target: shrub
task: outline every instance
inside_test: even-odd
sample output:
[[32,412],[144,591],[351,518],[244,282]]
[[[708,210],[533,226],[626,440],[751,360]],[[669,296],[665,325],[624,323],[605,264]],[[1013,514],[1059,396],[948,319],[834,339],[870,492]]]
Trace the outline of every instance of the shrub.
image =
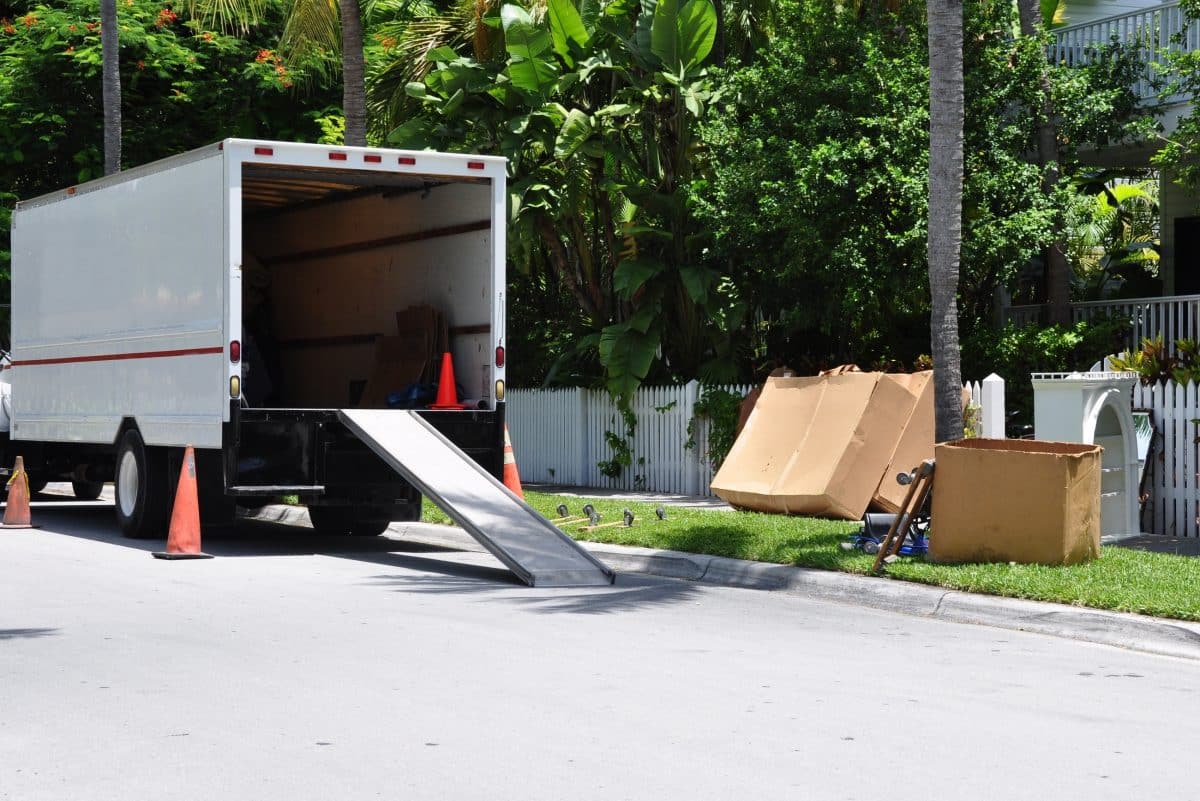
[[1120,352],[1125,348],[1125,336],[1129,329],[1128,320],[1121,318],[1102,318],[1089,321],[1079,321],[1070,326],[1030,327],[1018,328],[1010,323],[1002,329],[980,329],[965,337],[962,344],[962,375],[967,379],[978,380],[993,372],[1005,379],[1005,393],[1010,426],[1020,429],[1033,425],[1033,396],[1030,374],[1037,372],[1059,372],[1089,369],[1093,364],[1106,356]]

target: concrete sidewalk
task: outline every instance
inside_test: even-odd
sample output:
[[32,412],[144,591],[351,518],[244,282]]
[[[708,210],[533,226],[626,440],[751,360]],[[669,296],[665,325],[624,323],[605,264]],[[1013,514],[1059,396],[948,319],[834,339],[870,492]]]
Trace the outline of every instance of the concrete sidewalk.
[[[1200,660],[1200,624],[1049,603],[976,594],[882,578],[671,551],[583,542],[579,543],[615,570],[738,588],[786,592],[824,601],[849,604],[958,623],[977,624],[1056,636],[1161,655]],[[482,552],[483,548],[458,527],[421,523],[394,523],[388,535],[404,540],[457,550]],[[307,526],[307,513],[302,507],[268,506],[253,515],[253,519]],[[596,491],[584,497],[599,495],[642,500],[626,493]],[[662,496],[646,496],[646,501],[662,500]]]

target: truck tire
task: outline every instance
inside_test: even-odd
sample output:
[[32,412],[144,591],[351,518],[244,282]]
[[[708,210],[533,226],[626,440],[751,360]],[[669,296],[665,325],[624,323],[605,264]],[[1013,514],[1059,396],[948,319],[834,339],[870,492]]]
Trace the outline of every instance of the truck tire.
[[141,539],[166,537],[171,497],[167,467],[167,454],[165,449],[147,447],[137,429],[128,429],[123,435],[118,446],[115,475],[116,515],[123,534],[131,538]]
[[47,478],[36,475],[32,475],[28,477],[29,479],[29,489],[31,494],[36,494],[42,492],[49,483]]
[[378,509],[367,508],[360,510],[353,507],[329,506],[309,506],[308,511],[313,528],[319,533],[327,535],[380,536],[386,531],[390,523],[388,516]]
[[72,482],[74,496],[80,500],[92,501],[98,499],[103,490],[104,482],[100,481],[77,480]]

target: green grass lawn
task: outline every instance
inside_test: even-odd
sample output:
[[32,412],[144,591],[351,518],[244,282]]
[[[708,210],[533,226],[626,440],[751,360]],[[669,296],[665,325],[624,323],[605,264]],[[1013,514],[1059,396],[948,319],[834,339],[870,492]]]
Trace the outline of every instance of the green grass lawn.
[[[869,573],[875,557],[838,547],[859,527],[858,523],[766,514],[666,507],[667,520],[657,520],[654,504],[572,497],[527,491],[526,500],[545,517],[556,518],[555,506],[565,502],[576,515],[585,503],[592,503],[605,522],[620,521],[623,509],[628,508],[637,516],[633,528],[619,526],[583,533],[576,524],[563,527],[569,534],[580,540],[672,550],[862,574]],[[1101,558],[1085,565],[1066,567],[996,564],[940,565],[905,557],[888,567],[885,574],[893,578],[972,592],[1047,601],[1188,620],[1200,620],[1200,559],[1104,546]],[[451,522],[441,511],[427,502],[424,517],[428,522]]]

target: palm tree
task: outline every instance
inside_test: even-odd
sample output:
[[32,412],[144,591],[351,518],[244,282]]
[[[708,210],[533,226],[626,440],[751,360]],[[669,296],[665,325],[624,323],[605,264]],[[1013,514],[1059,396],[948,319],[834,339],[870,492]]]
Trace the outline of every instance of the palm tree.
[[293,57],[315,52],[324,53],[340,53],[340,66],[343,83],[343,113],[345,117],[345,145],[366,146],[366,103],[364,78],[365,66],[362,15],[358,0],[293,0],[285,26],[280,45],[282,52]]
[[927,0],[930,83],[930,120],[928,265],[931,294],[931,341],[934,366],[936,439],[940,442],[962,438],[963,433],[962,388],[958,330],[957,298],[962,231],[964,93],[963,78],[963,0]]
[[[366,146],[366,106],[364,76],[365,68],[362,15],[358,0],[292,0],[280,45],[285,54],[296,56],[312,53],[340,52],[340,65],[343,81],[343,113],[345,117],[345,145]],[[246,30],[260,19],[269,0],[192,0],[191,13],[195,17],[197,5],[200,9],[200,18],[225,30]]]
[[378,35],[395,43],[389,50],[389,59],[372,71],[369,104],[375,122],[383,132],[389,131],[409,117],[418,104],[406,95],[405,88],[409,82],[422,82],[432,65],[425,57],[427,53],[441,47],[449,47],[480,62],[484,61],[494,54],[504,54],[500,31],[488,28],[482,18],[501,4],[501,0],[452,0],[441,4],[427,0],[411,0],[403,5],[402,12],[383,22],[375,29]]
[[100,0],[102,52],[102,87],[104,170],[107,176],[121,170],[121,145],[122,133],[121,110],[121,88],[119,68],[119,30],[117,16],[116,0]]

